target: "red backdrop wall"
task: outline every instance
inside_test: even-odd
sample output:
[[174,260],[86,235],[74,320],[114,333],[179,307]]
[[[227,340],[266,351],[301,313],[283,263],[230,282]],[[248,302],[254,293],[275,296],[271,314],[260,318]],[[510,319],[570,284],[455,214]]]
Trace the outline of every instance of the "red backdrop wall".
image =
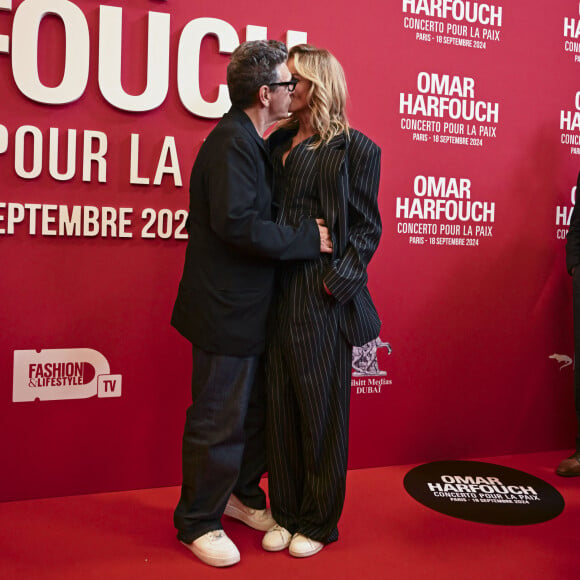
[[[188,175],[199,146],[216,121],[211,117],[233,45],[256,33],[291,42],[303,39],[332,50],[344,66],[350,87],[350,121],[379,144],[383,151],[380,203],[385,233],[370,269],[370,286],[384,323],[376,358],[363,358],[352,381],[351,468],[572,447],[574,434],[570,281],[565,271],[564,242],[580,159],[580,13],[578,1],[511,0],[435,2],[416,0],[347,2],[296,4],[183,1],[0,0],[0,293],[0,438],[2,444],[0,500],[170,485],[179,483],[181,432],[189,396],[190,346],[168,325],[186,248],[180,228],[188,203]],[[121,56],[116,57],[117,22],[122,29]]]

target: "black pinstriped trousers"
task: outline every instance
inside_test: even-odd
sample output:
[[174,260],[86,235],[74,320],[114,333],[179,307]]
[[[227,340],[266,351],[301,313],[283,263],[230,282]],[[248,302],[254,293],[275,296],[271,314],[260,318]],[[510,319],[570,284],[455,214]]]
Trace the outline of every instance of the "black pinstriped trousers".
[[276,325],[268,350],[267,367],[267,438],[270,503],[274,519],[292,533],[300,532],[307,537],[327,543],[338,539],[337,524],[343,509],[346,487],[352,346],[346,342],[339,329],[339,306],[335,299],[324,292],[321,276],[325,268],[325,260],[289,265],[281,272],[275,319]]

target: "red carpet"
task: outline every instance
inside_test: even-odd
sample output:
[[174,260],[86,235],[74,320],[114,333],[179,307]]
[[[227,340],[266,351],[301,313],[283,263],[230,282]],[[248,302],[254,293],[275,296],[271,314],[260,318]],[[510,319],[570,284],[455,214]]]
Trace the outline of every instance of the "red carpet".
[[402,479],[412,465],[349,471],[347,502],[340,524],[341,539],[313,557],[302,560],[294,559],[286,553],[265,553],[260,546],[262,534],[224,517],[224,528],[240,549],[242,562],[229,569],[213,569],[201,563],[176,541],[172,523],[172,510],[178,498],[178,487],[6,503],[0,504],[0,579],[141,579],[242,578],[283,580],[287,578],[356,579],[494,579],[559,580],[580,578],[580,478],[563,479],[554,474],[554,467],[567,452],[544,453],[481,459],[525,471],[555,486],[565,499],[566,507],[561,515],[545,523],[525,526],[498,526],[468,522],[435,512],[414,501],[403,489]]

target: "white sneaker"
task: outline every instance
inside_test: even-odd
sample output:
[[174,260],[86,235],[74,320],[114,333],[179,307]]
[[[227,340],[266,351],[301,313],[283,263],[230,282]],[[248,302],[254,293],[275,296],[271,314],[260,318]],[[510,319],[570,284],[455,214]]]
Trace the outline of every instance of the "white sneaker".
[[237,548],[223,530],[217,530],[206,533],[189,544],[181,542],[189,549],[202,561],[210,566],[219,567],[224,567],[234,565],[240,561],[240,554]]
[[267,531],[276,523],[272,517],[269,509],[254,509],[244,505],[236,496],[232,494],[229,499],[225,509],[224,514],[241,521],[250,527],[257,530],[263,531]]
[[308,538],[301,534],[297,533],[293,537],[291,541],[289,551],[290,555],[298,558],[311,556],[321,551],[324,546],[324,543]]
[[288,530],[276,523],[264,536],[262,543],[263,549],[267,551],[279,551],[283,550],[289,546],[292,538],[292,536]]

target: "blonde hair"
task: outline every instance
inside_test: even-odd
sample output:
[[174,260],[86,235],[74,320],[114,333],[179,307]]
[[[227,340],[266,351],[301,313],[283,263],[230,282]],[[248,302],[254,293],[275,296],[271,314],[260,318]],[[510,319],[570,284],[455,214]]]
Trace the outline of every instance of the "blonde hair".
[[[293,58],[297,73],[303,78],[311,82],[311,86],[307,96],[308,105],[311,113],[310,121],[315,134],[320,138],[312,145],[312,149],[327,143],[336,136],[344,132],[348,133],[349,126],[345,110],[348,95],[345,75],[342,67],[336,58],[326,49],[320,49],[308,44],[303,44],[292,47],[289,52],[289,59]],[[281,124],[288,128],[294,128],[298,126],[298,120],[292,115]]]

